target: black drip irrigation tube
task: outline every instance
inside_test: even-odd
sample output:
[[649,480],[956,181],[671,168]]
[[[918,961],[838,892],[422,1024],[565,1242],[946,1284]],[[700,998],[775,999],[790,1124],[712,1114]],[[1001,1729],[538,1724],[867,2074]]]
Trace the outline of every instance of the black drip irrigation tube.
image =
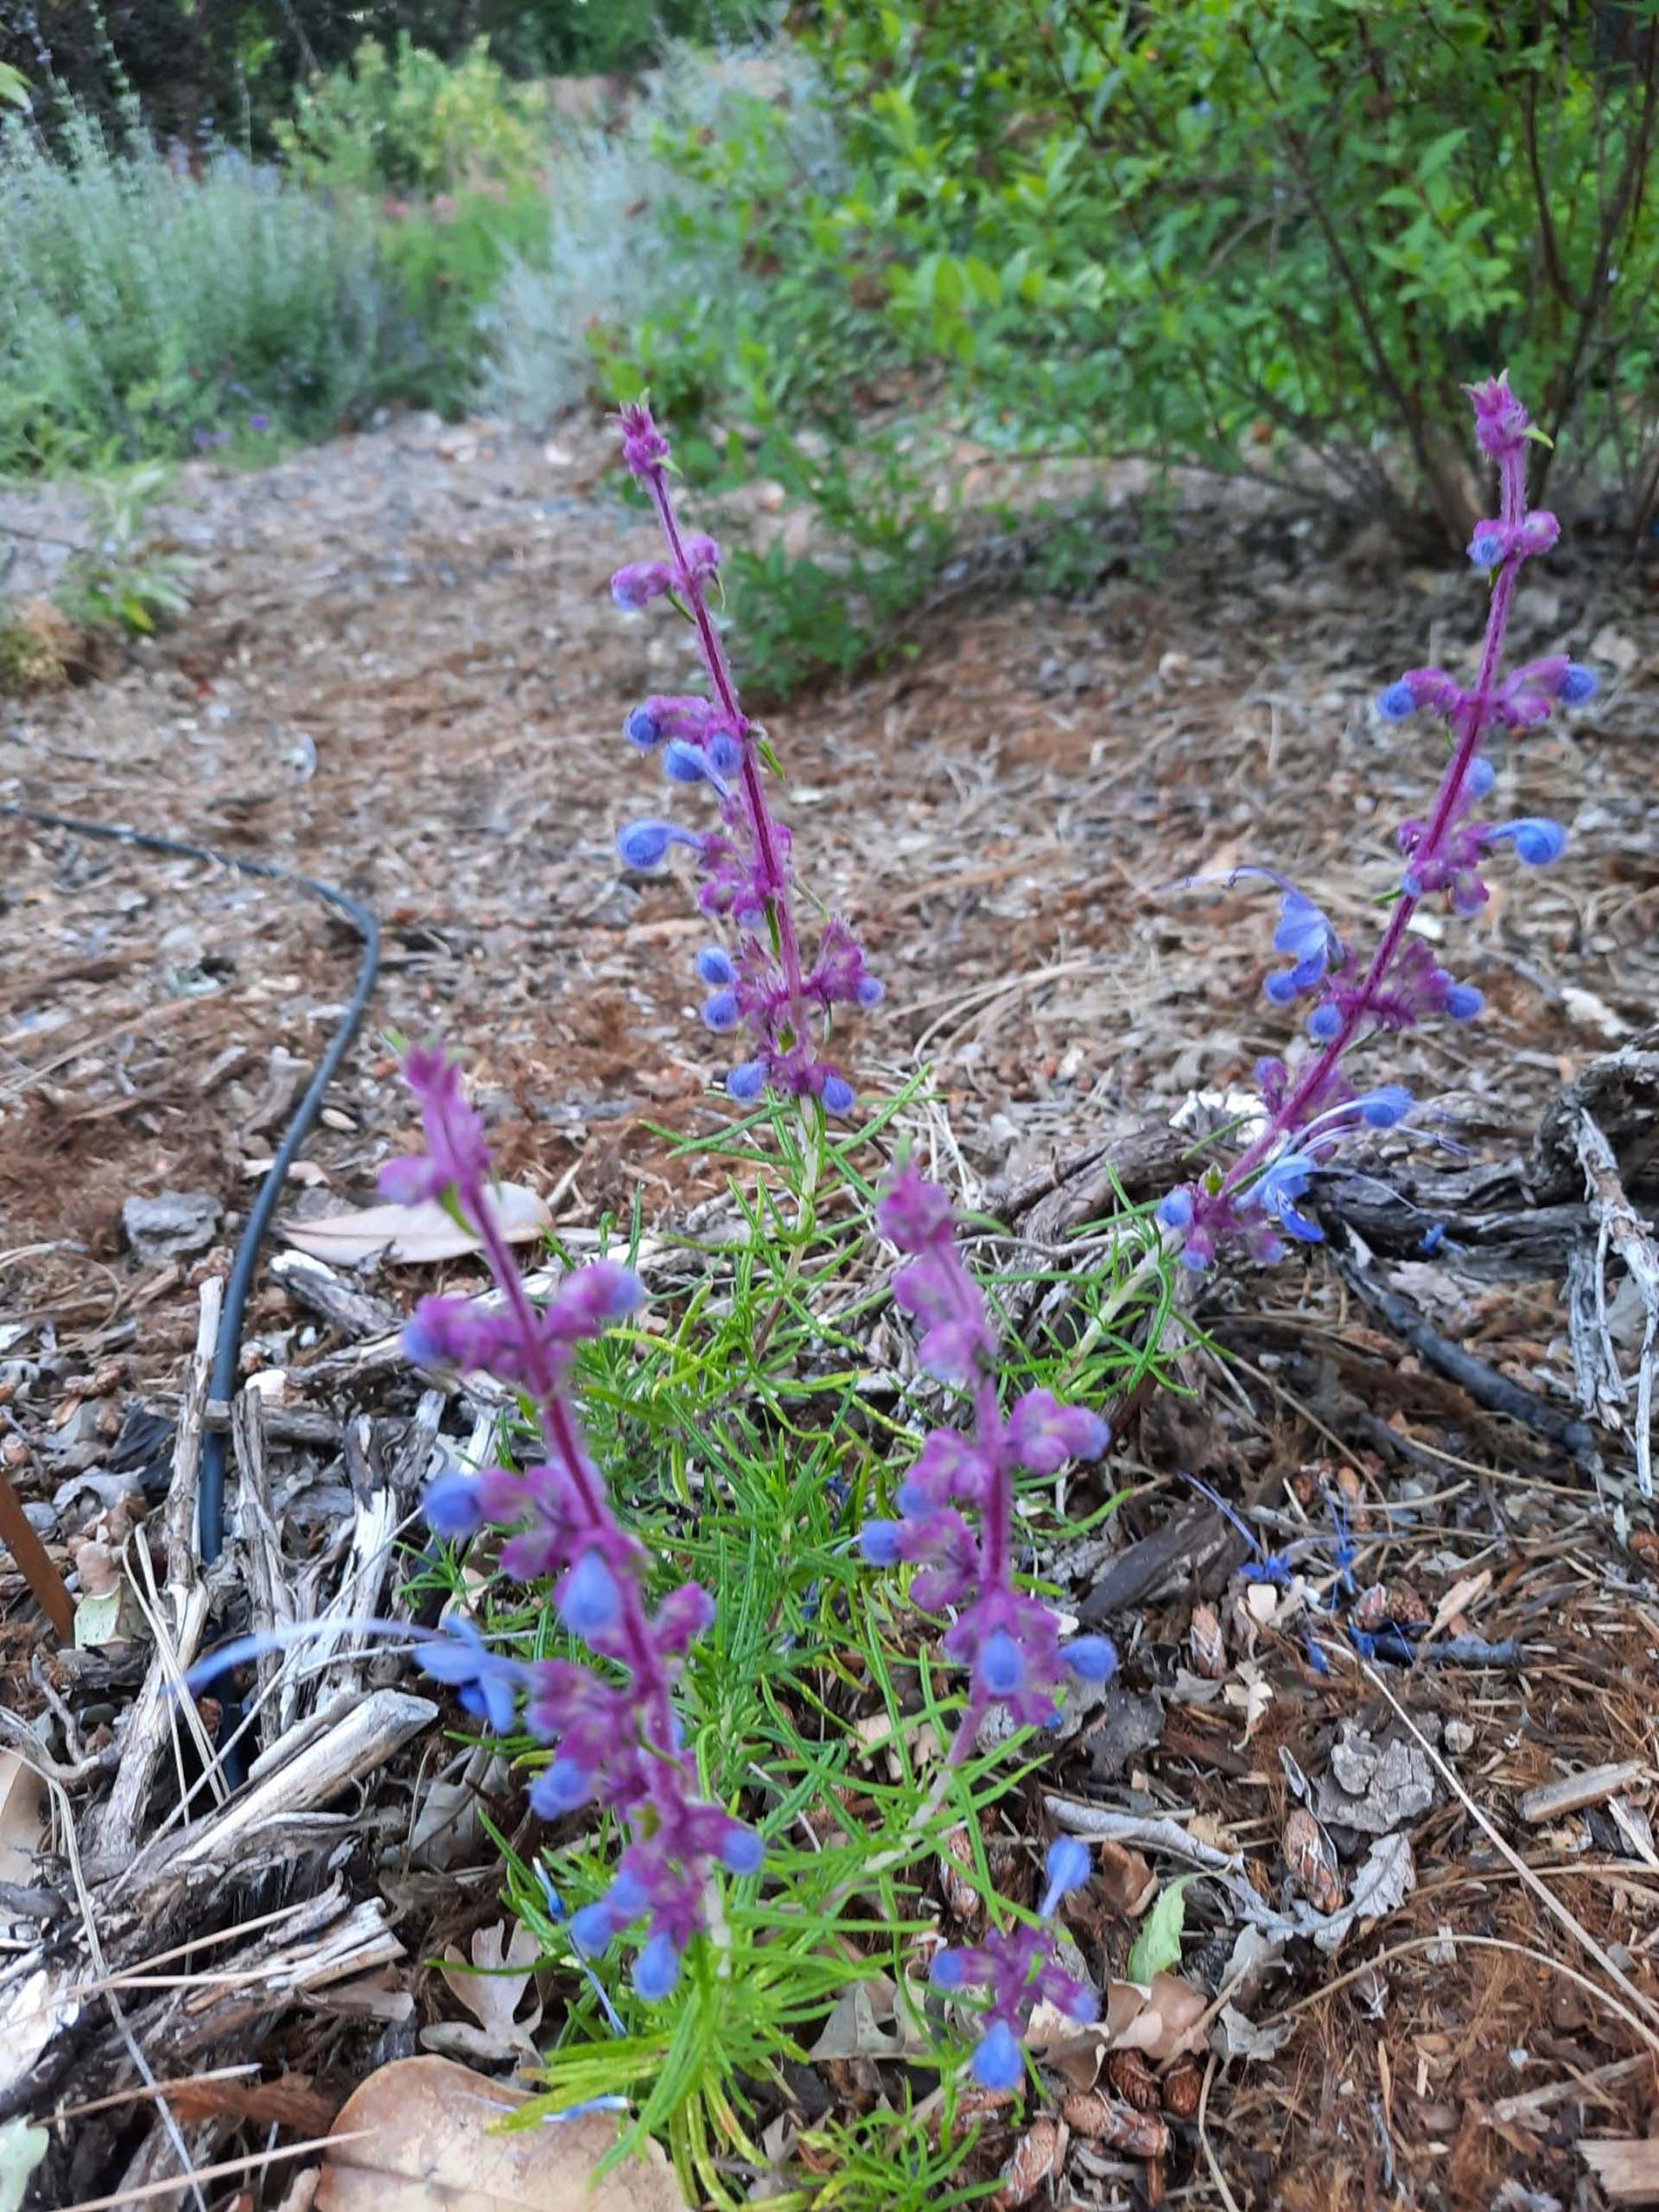
[[[369,907],[337,887],[268,861],[241,858],[210,847],[119,826],[105,824],[14,803],[3,803],[0,816],[81,836],[173,856],[198,860],[306,892],[342,916],[357,930],[364,947],[353,996],[295,1110],[254,1199],[236,1249],[226,1289],[209,1382],[209,1397],[229,1405],[237,1379],[244,1312],[260,1248],[271,1223],[285,1179],[359,1025],[377,980],[379,958],[379,928]],[[223,1548],[225,1475],[227,1443],[226,1431],[209,1428],[203,1436],[199,1489],[199,1540],[203,1561],[216,1560]]]

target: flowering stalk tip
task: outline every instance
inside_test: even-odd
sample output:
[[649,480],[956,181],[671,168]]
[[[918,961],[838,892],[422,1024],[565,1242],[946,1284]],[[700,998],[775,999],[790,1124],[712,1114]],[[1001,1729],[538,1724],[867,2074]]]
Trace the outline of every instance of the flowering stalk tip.
[[1556,517],[1526,507],[1526,456],[1534,431],[1505,374],[1470,389],[1478,446],[1497,466],[1500,514],[1476,526],[1469,556],[1493,576],[1485,636],[1473,685],[1465,688],[1440,668],[1412,669],[1383,690],[1375,703],[1381,719],[1396,724],[1429,710],[1448,723],[1452,749],[1428,815],[1402,823],[1396,836],[1403,866],[1389,924],[1364,968],[1314,903],[1269,869],[1236,870],[1270,875],[1284,892],[1273,945],[1291,964],[1268,976],[1267,996],[1281,1006],[1312,999],[1303,1026],[1316,1051],[1292,1074],[1278,1059],[1262,1062],[1257,1071],[1268,1110],[1266,1123],[1239,1159],[1168,1193],[1156,1209],[1157,1224],[1189,1268],[1205,1268],[1225,1245],[1265,1264],[1282,1255],[1284,1236],[1313,1243],[1322,1232],[1296,1205],[1346,1136],[1363,1127],[1393,1127],[1409,1109],[1409,1097],[1395,1085],[1358,1096],[1342,1070],[1345,1054],[1361,1035],[1407,1028],[1434,1015],[1466,1022],[1482,1012],[1482,993],[1443,969],[1409,926],[1421,905],[1438,894],[1461,917],[1475,915],[1491,897],[1483,871],[1491,854],[1507,844],[1522,866],[1543,866],[1560,856],[1567,835],[1560,823],[1531,817],[1494,824],[1472,817],[1497,779],[1482,745],[1496,729],[1516,734],[1541,724],[1556,704],[1582,704],[1597,689],[1593,672],[1560,655],[1533,660],[1500,677],[1503,648],[1521,564],[1557,542]]
[[831,1116],[845,1116],[855,1104],[853,1085],[824,1053],[834,1009],[872,1007],[882,991],[846,922],[832,916],[810,958],[803,946],[796,906],[789,832],[772,813],[762,771],[761,732],[743,713],[708,597],[718,580],[721,550],[712,537],[682,531],[668,480],[669,446],[643,401],[622,409],[620,418],[625,462],[651,498],[666,547],[666,559],[625,565],[612,579],[613,599],[629,613],[668,596],[692,624],[710,696],[647,697],[626,719],[624,734],[640,750],[658,751],[666,779],[683,790],[705,785],[718,808],[719,828],[702,835],[654,819],[630,823],[618,836],[624,864],[641,871],[659,866],[675,843],[696,851],[703,875],[698,902],[705,914],[729,922],[737,938],[733,955],[715,948],[721,969],[711,975],[707,953],[698,956],[697,973],[716,988],[702,1005],[703,1022],[716,1035],[747,1030],[751,1052],[728,1074],[727,1089],[739,1104],[756,1103],[770,1089],[785,1096],[816,1098]]

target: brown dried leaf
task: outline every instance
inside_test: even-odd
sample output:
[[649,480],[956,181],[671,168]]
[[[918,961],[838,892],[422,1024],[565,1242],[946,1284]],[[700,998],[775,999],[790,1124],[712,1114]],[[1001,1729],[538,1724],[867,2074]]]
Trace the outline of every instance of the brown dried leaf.
[[1283,1848],[1291,1878],[1318,1911],[1334,1914],[1342,1905],[1344,1892],[1335,1847],[1318,1821],[1305,1808],[1297,1807],[1288,1815],[1283,1834]]
[[[1203,2037],[1198,2024],[1208,2008],[1205,1994],[1176,1974],[1162,1973],[1155,1975],[1135,2014],[1114,2038],[1116,2047],[1142,2051],[1155,2063],[1160,2063],[1198,2047]],[[1109,1999],[1122,1986],[1141,1995],[1135,1985],[1114,1985],[1109,1995],[1109,2019],[1111,2014]]]
[[1062,2118],[1077,2134],[1143,2159],[1163,2156],[1170,2143],[1169,2129],[1161,2119],[1133,2109],[1096,2092],[1071,2094],[1062,2101]]
[[1229,1665],[1226,1644],[1220,1618],[1213,1607],[1201,1603],[1193,1607],[1189,1633],[1189,1647],[1193,1671],[1205,1681],[1219,1681],[1225,1677]]
[[1020,2140],[1001,2172],[1001,2186],[991,2202],[998,2207],[1014,2208],[1025,2204],[1050,2177],[1059,2175],[1068,2135],[1063,2124],[1045,2116],[1035,2120]]
[[[467,1255],[478,1250],[477,1238],[459,1227],[437,1199],[412,1205],[384,1205],[305,1222],[281,1225],[279,1233],[293,1246],[331,1264],[352,1266],[372,1259],[402,1264],[423,1264]],[[511,1243],[539,1240],[551,1225],[551,1214],[542,1198],[528,1187],[510,1183],[495,1185],[491,1204],[503,1233]]]
[[1142,1853],[1108,1838],[1097,1846],[1096,1867],[1102,1894],[1114,1910],[1126,1918],[1138,1921],[1152,1903],[1157,1890],[1157,1878]]
[[492,2132],[524,2101],[514,2089],[440,2057],[397,2060],[372,2074],[349,2099],[338,2117],[315,2196],[315,2212],[687,2212],[667,2159],[655,2143],[595,2181],[595,2168],[618,2139],[615,2117],[603,2113],[508,2133]]
[[540,1951],[536,1937],[521,1923],[515,1923],[509,1945],[504,1951],[505,1923],[499,1922],[474,1931],[471,1943],[472,1973],[452,1945],[438,1969],[454,1997],[472,2014],[483,2032],[483,2038],[468,2038],[479,2056],[486,2056],[485,2043],[496,2046],[495,2055],[505,2059],[535,2048],[531,2038],[543,2015],[538,2001],[522,2022],[515,2018]]

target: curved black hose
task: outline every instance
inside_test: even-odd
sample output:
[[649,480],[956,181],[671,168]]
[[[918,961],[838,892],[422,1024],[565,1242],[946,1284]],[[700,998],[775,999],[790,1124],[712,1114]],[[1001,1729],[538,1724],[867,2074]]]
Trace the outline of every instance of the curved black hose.
[[[333,886],[270,862],[241,858],[212,848],[127,828],[95,823],[14,803],[0,804],[0,815],[99,840],[224,866],[238,872],[304,890],[344,916],[359,932],[364,948],[353,995],[292,1116],[253,1202],[236,1249],[226,1290],[208,1389],[213,1399],[228,1403],[234,1389],[240,1348],[242,1319],[259,1250],[275,1211],[288,1173],[320,1109],[327,1087],[337,1071],[367,1006],[378,974],[380,938],[375,917],[363,903]],[[226,1437],[221,1430],[209,1430],[203,1438],[199,1496],[199,1538],[203,1560],[217,1560],[222,1549]]]

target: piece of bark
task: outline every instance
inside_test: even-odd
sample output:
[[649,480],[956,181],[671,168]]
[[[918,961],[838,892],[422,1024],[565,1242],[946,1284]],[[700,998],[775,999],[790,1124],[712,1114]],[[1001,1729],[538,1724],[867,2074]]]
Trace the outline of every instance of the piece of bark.
[[1518,1808],[1522,1820],[1536,1826],[1601,1803],[1638,1779],[1646,1771],[1641,1760],[1601,1765],[1530,1789],[1521,1797]]
[[197,1338],[177,1424],[171,1478],[163,1514],[167,1591],[173,1606],[170,1646],[157,1648],[140,1694],[127,1716],[115,1783],[92,1833],[96,1856],[120,1866],[130,1860],[137,1847],[157,1764],[164,1745],[182,1718],[175,1686],[194,1661],[208,1615],[208,1599],[197,1573],[196,1520],[203,1426],[209,1375],[218,1336],[224,1286],[219,1276],[208,1276],[201,1285]]
[[1185,1586],[1220,1586],[1249,1554],[1245,1541],[1230,1523],[1207,1505],[1175,1516],[1154,1533],[1128,1546],[1112,1562],[1077,1608],[1079,1620],[1091,1626],[1137,1606],[1172,1594]]

